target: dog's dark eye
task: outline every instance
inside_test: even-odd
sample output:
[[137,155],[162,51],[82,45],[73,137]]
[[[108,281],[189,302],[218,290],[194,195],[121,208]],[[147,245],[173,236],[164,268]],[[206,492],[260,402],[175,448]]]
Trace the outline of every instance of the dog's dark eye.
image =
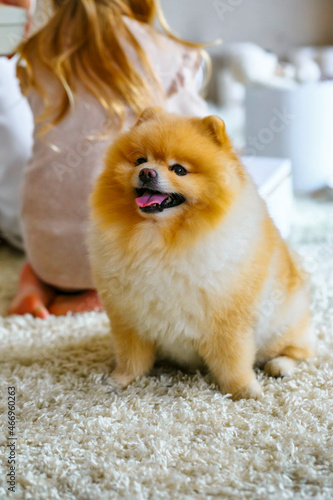
[[170,166],[170,170],[175,172],[178,176],[184,176],[188,173],[186,169],[182,166],[178,164],[177,164]]
[[136,166],[138,166],[144,163],[147,163],[148,160],[146,159],[148,158],[140,157],[141,158],[137,159],[136,164]]

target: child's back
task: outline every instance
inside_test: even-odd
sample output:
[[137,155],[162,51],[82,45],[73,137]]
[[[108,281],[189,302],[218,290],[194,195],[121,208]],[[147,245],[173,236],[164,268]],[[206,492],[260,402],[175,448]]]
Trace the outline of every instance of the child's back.
[[[24,239],[28,258],[36,274],[45,282],[61,289],[76,290],[85,290],[93,287],[85,242],[88,213],[88,199],[95,179],[101,170],[106,147],[119,131],[132,125],[141,107],[158,104],[169,111],[192,115],[204,115],[206,103],[199,97],[196,77],[202,61],[201,53],[159,33],[147,23],[122,15],[122,19],[130,35],[134,37],[134,43],[127,37],[121,37],[122,26],[119,30],[120,44],[132,66],[129,70],[139,77],[137,91],[132,81],[124,81],[124,93],[120,94],[117,78],[121,73],[121,56],[117,55],[114,61],[114,80],[103,96],[103,85],[89,87],[89,77],[95,81],[83,52],[81,58],[74,61],[82,66],[74,68],[77,76],[87,79],[85,83],[79,78],[70,82],[71,86],[54,71],[39,62],[37,48],[32,45],[29,57],[33,62],[30,69],[37,84],[28,86],[26,93],[36,120],[43,112],[45,103],[42,94],[45,89],[52,113],[36,126],[34,134],[34,149],[33,156],[26,169],[24,179],[22,221]],[[98,0],[79,0],[85,4],[99,4]],[[22,56],[26,59],[27,50],[23,47]],[[68,0],[67,4],[75,4],[78,0]],[[91,43],[103,43],[103,40],[91,40]],[[141,47],[142,53],[136,49],[136,42]],[[97,88],[101,90],[99,97],[96,93]],[[113,0],[109,0],[109,4],[117,4]],[[65,25],[58,28],[65,31]],[[146,70],[150,66],[153,72]],[[129,91],[129,100],[125,98]],[[111,111],[109,105],[112,100]]]

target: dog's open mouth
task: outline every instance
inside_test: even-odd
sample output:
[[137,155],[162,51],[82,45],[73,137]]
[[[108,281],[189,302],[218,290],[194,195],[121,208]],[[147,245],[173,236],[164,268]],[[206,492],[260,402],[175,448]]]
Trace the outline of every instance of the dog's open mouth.
[[184,196],[180,194],[176,193],[162,193],[158,191],[154,191],[144,188],[136,189],[138,196],[135,201],[138,206],[142,212],[149,213],[156,213],[161,212],[166,209],[175,207],[180,205],[186,201]]

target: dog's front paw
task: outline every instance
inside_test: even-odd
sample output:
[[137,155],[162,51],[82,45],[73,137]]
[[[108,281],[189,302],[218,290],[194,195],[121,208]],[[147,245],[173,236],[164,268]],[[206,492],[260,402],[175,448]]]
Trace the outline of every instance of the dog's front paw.
[[241,388],[236,392],[232,394],[232,399],[236,401],[242,399],[260,399],[262,396],[262,390],[261,386],[258,381],[255,379],[252,381],[247,385]]
[[119,389],[120,390],[124,389],[129,385],[135,380],[135,377],[131,375],[121,371],[115,369],[110,375],[102,377],[102,384],[106,386],[110,389],[110,393],[111,392],[117,393]]
[[134,381],[136,377],[133,374],[127,373],[121,370],[116,369],[111,373],[110,377],[114,384],[121,389],[124,389]]
[[287,356],[280,356],[268,361],[265,365],[264,370],[267,375],[274,377],[281,377],[288,376],[292,374],[295,368],[295,361]]

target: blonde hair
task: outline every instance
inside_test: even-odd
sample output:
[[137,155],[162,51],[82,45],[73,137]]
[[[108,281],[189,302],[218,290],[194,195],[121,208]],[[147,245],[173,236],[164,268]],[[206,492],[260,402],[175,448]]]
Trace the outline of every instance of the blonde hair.
[[[145,53],[126,25],[123,15],[148,25],[153,25],[157,17],[167,36],[188,46],[201,50],[203,45],[184,41],[172,34],[163,14],[158,0],[52,0],[54,13],[48,23],[22,44],[19,49],[20,61],[25,63],[25,77],[18,71],[24,92],[34,87],[42,96],[44,101],[44,111],[38,121],[48,121],[48,128],[58,123],[64,118],[75,101],[78,84],[82,86],[100,102],[110,117],[117,117],[122,124],[128,105],[138,116],[145,107],[152,105],[152,88],[161,87]],[[61,103],[41,85],[37,76],[37,68],[42,68],[54,76],[61,85]],[[136,52],[145,76],[136,71],[121,44],[123,40],[127,41]]]

